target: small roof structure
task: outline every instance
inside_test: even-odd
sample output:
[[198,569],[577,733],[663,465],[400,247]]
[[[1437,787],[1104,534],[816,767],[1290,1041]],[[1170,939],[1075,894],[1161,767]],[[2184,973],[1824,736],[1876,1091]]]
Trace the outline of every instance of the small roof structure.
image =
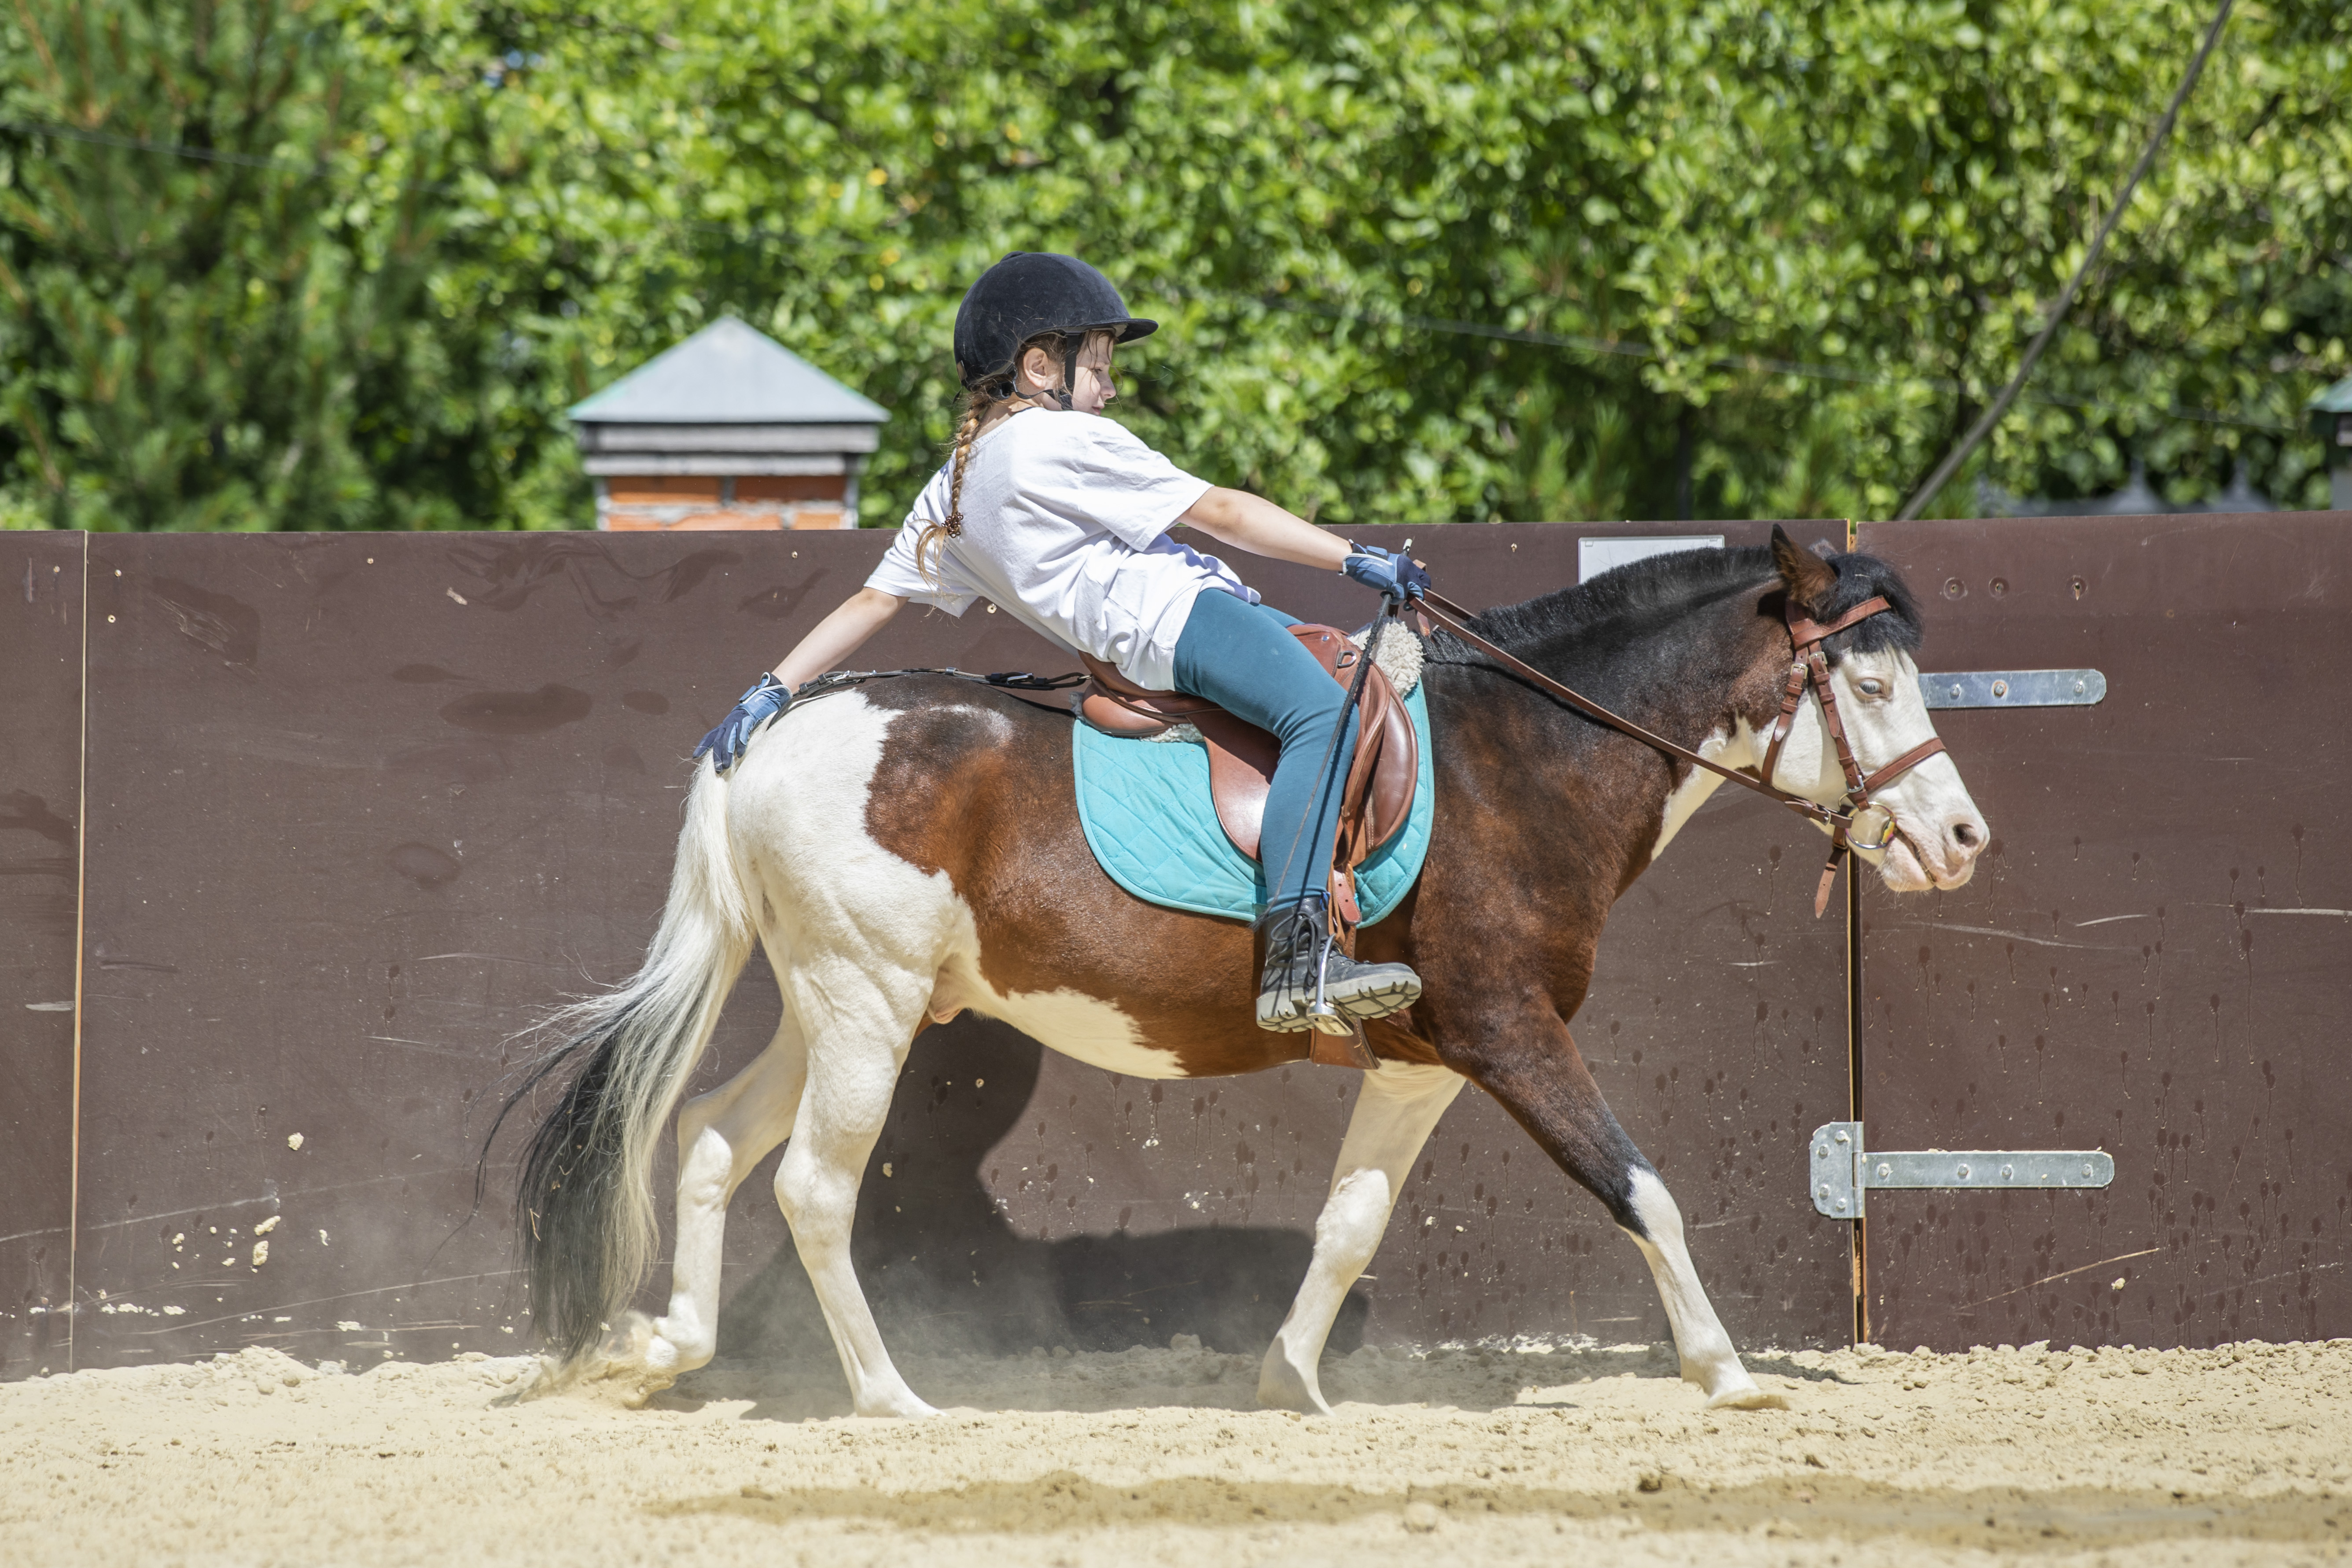
[[804,474],[856,472],[857,458],[875,450],[888,412],[734,316],[725,316],[570,409],[587,472],[596,476]]
[[882,424],[887,412],[731,314],[720,319],[568,410],[577,424]]

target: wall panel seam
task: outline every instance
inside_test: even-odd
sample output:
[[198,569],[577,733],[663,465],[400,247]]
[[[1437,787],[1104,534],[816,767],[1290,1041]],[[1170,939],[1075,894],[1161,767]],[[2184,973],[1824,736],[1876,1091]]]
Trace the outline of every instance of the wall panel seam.
[[80,607],[81,637],[79,668],[79,710],[76,846],[76,892],[69,1163],[68,1246],[68,1281],[66,1298],[66,1364],[68,1372],[77,1368],[75,1330],[78,1319],[79,1209],[80,1164],[82,1053],[85,972],[88,793],[88,742],[90,680],[89,659],[89,533],[81,533],[82,562]]

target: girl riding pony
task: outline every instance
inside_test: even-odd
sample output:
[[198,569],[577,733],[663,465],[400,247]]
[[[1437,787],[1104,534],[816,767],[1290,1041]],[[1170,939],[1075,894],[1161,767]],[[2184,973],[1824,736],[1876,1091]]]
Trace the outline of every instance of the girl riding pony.
[[919,496],[889,552],[862,588],[811,631],[697,746],[724,773],[803,682],[840,664],[912,599],[959,616],[984,597],[1052,641],[1108,664],[1139,687],[1202,697],[1276,735],[1282,748],[1265,805],[1260,852],[1270,899],[1257,923],[1265,957],[1255,1019],[1270,1031],[1305,1030],[1315,989],[1349,1018],[1368,1021],[1412,1005],[1422,984],[1406,964],[1358,963],[1332,943],[1325,888],[1341,799],[1324,784],[1335,729],[1337,777],[1345,777],[1356,744],[1356,719],[1342,688],[1288,631],[1295,620],[1266,605],[1218,557],[1199,553],[1167,532],[1179,522],[1248,552],[1339,572],[1391,597],[1418,596],[1430,579],[1412,561],[1376,547],[1356,547],[1265,500],[1189,475],[1100,412],[1116,395],[1110,368],[1115,346],[1149,335],[1158,323],[1130,316],[1116,288],[1089,264],[1057,253],[1013,253],[990,268],[969,289],[958,311],[952,348],[966,399],[951,457]]

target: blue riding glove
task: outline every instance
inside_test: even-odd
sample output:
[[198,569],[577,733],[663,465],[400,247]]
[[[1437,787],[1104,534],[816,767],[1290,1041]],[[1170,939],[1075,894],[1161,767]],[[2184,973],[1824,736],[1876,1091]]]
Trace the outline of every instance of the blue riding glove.
[[756,731],[786,710],[792,700],[792,692],[772,673],[763,673],[719,723],[701,739],[693,754],[698,761],[707,753],[712,756],[717,772],[726,773],[739,762]]
[[1404,554],[1372,546],[1356,545],[1350,542],[1350,552],[1340,570],[1352,579],[1393,599],[1419,598],[1431,584],[1429,573]]

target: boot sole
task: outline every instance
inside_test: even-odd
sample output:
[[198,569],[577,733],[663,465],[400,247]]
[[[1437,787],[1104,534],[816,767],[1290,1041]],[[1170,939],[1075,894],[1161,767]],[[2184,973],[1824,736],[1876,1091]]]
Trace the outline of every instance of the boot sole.
[[[1326,987],[1325,997],[1342,1016],[1359,1024],[1374,1020],[1408,1009],[1417,1002],[1423,991],[1417,977],[1369,977],[1357,983]],[[1299,1032],[1313,1027],[1302,1003],[1270,1018],[1262,1007],[1256,1019],[1260,1027],[1275,1032]]]
[[1418,1001],[1423,991],[1417,975],[1393,978],[1369,978],[1354,986],[1328,987],[1326,992],[1327,999],[1346,1016],[1358,1022],[1375,1020],[1409,1008]]

